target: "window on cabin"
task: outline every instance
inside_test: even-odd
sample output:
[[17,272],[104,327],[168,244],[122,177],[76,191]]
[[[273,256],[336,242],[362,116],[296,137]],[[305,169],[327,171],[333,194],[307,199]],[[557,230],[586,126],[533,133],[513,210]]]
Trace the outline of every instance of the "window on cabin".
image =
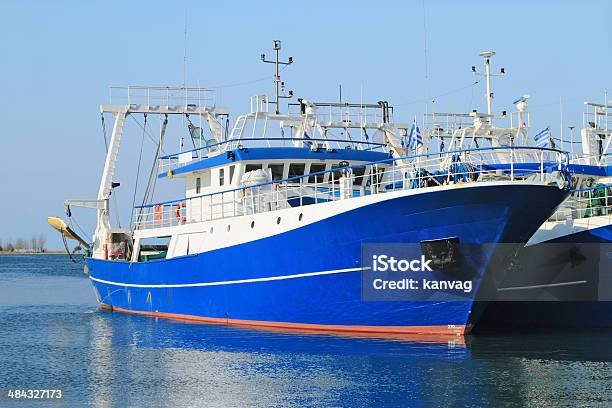
[[284,164],[269,164],[268,167],[271,171],[272,175],[272,180],[283,180]]
[[337,169],[339,170],[334,171],[329,177],[330,177],[328,181],[332,183],[332,176],[333,178],[333,182],[334,184],[339,183],[339,180],[342,176],[342,170],[340,170],[341,167],[346,167],[344,166],[340,166],[340,164],[333,164],[331,168],[333,170]]
[[387,169],[383,167],[378,167],[378,183],[380,184],[382,182],[385,170]]
[[255,170],[262,169],[262,164],[246,164],[245,171],[246,172],[254,171]]
[[231,167],[230,165],[229,178],[229,184],[232,184],[233,180],[233,178],[235,170],[235,166],[233,164]]
[[198,177],[196,179],[196,194],[200,194],[201,192],[201,179],[202,178]]
[[365,173],[366,167],[364,166],[362,167],[358,167],[352,168],[352,170],[354,177],[354,184],[357,185],[361,186],[363,182],[363,177]]
[[166,257],[171,237],[168,236],[166,237],[140,238],[139,242],[139,247],[136,249],[139,255],[135,258],[140,262],[146,262],[152,260],[159,259],[163,259]]
[[305,171],[305,164],[303,163],[291,163],[289,166],[288,174],[288,178],[303,176]]
[[222,168],[220,169],[219,170],[219,185],[222,186],[224,185],[225,177],[224,170],[226,170]]
[[370,171],[368,177],[366,177],[366,186],[370,186],[373,184],[380,184],[382,181],[384,174],[385,168],[383,167],[377,166],[373,166]]
[[[312,163],[310,167],[310,174],[325,171],[326,165],[325,163]],[[324,178],[325,174],[321,174],[314,176],[310,176],[308,180],[308,183],[322,183]]]

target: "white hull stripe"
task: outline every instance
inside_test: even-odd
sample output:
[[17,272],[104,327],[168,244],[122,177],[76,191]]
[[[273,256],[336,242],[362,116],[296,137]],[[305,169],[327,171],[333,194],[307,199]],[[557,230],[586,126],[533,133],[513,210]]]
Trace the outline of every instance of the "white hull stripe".
[[109,281],[96,278],[90,276],[91,280],[101,283],[125,287],[148,288],[173,288],[196,287],[214,286],[249,283],[273,281],[308,277],[344,273],[360,271],[371,268],[350,268],[348,269],[344,269],[306,273],[290,275],[279,276],[228,281],[208,282],[181,284],[135,284]]
[[537,289],[555,287],[559,287],[575,285],[584,284],[588,282],[585,279],[580,281],[565,282],[557,283],[546,284],[527,286],[517,287],[499,288],[498,291],[500,292],[505,291],[522,290]]

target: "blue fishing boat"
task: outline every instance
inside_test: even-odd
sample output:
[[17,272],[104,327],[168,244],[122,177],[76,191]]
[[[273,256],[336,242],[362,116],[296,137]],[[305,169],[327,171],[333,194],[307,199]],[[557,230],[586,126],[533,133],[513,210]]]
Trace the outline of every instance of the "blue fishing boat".
[[[85,266],[101,307],[115,311],[194,321],[275,328],[374,334],[463,334],[469,332],[482,312],[474,307],[480,292],[491,285],[490,272],[511,248],[523,245],[568,195],[567,155],[555,149],[496,145],[428,153],[416,122],[411,124],[394,123],[393,107],[383,100],[374,104],[314,102],[304,99],[288,104],[286,113],[281,113],[281,98],[278,86],[280,79],[277,70],[275,101],[263,96],[252,97],[250,112],[237,117],[230,129],[227,109],[203,104],[205,88],[127,87],[126,103],[101,105],[101,111],[115,117],[98,195],[96,200],[68,200],[67,207],[88,207],[97,209],[97,226]],[[437,247],[483,245],[488,248],[471,267],[473,290],[459,294],[439,290],[429,294],[407,292],[400,300],[365,299],[363,275],[369,268],[362,257],[363,245],[410,244],[435,252]],[[126,117],[141,115],[163,117],[155,161],[159,166],[158,176],[150,178],[141,205],[136,205],[130,230],[111,227],[110,206],[115,168]],[[171,116],[186,121],[193,148],[161,155],[166,125]],[[158,201],[152,200],[154,185],[164,182],[183,183],[184,197]],[[475,122],[494,131],[486,116],[474,115]],[[171,103],[173,94],[179,94],[179,103]],[[448,273],[442,268],[438,272],[441,277]]]
[[[609,104],[585,102],[587,110],[583,115],[583,125],[581,131],[581,153],[571,153],[570,167],[572,175],[572,189],[569,197],[549,219],[545,222],[517,255],[516,263],[519,267],[511,274],[507,274],[499,289],[499,301],[489,302],[481,322],[484,330],[500,329],[509,330],[520,328],[551,329],[571,328],[586,329],[612,327],[612,156],[611,147],[612,133],[609,127]],[[575,143],[571,137],[571,147]]]

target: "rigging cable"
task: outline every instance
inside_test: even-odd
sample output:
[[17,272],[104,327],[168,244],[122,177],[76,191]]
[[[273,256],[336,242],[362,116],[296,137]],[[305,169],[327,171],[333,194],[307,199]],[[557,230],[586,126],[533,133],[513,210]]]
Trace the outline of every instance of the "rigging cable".
[[[165,133],[165,128],[168,122],[168,117],[166,114],[160,130],[160,134],[159,141],[157,145],[155,156],[150,171],[146,189],[143,198],[142,205],[144,206],[150,199],[152,200],[154,195],[157,177],[156,176],[156,170],[158,166],[158,162],[160,155],[161,149],[163,145]],[[139,216],[138,221],[140,221],[141,214],[139,211]]]
[[104,117],[104,113],[101,113],[101,119],[103,135],[105,147],[106,153],[108,150],[108,143],[107,139],[105,121]]
[[[146,129],[133,115],[129,115],[143,131],[155,146],[157,146],[158,142],[155,139]],[[163,146],[161,149],[161,153],[164,154],[166,154],[163,149]]]
[[[473,82],[468,85],[455,89],[433,96],[433,100],[437,100],[438,98],[459,92],[460,92],[466,89],[474,86],[480,82],[478,79],[477,81]],[[412,105],[413,104],[424,102],[424,100],[422,99],[418,99],[409,102],[400,104],[396,104],[394,105],[395,107]]]
[[468,109],[468,111],[471,111],[473,108],[473,102],[475,86],[480,82],[478,81],[476,81],[472,84],[471,88],[471,92],[470,101]]
[[[427,30],[426,19],[425,0],[422,0],[423,18],[424,40],[424,62],[425,74],[426,96],[426,104],[429,103],[430,95],[430,85],[428,71],[428,66],[427,43]],[[435,98],[430,102],[435,103]]]
[[62,234],[61,233],[62,237],[63,243],[66,251],[70,259],[73,263],[77,263],[73,256],[73,253],[70,252],[67,241],[66,237]]
[[138,186],[139,176],[141,164],[145,133],[147,122],[147,115],[145,112],[144,117],[144,123],[142,135],[141,140],[141,144],[140,148],[139,159],[137,169],[136,180],[134,188],[131,214],[130,221],[130,228],[132,228],[133,222],[133,217],[134,211],[133,211],[136,199],[137,190]]
[[562,140],[558,138],[554,137],[551,138],[559,142],[570,144],[580,144],[583,142],[579,141],[574,141]]
[[82,235],[83,233],[83,236],[88,238],[92,236],[94,234],[87,234],[75,219],[72,218],[71,215],[68,215],[68,219],[71,229],[75,230],[75,227],[74,227],[76,224],[76,230],[77,228]]
[[[273,75],[270,75],[249,81],[232,83],[208,87],[210,89],[221,89],[240,86],[248,85],[260,82],[271,79],[273,79],[276,77]],[[280,68],[279,73],[282,73],[288,66],[289,65],[284,65],[284,66]]]

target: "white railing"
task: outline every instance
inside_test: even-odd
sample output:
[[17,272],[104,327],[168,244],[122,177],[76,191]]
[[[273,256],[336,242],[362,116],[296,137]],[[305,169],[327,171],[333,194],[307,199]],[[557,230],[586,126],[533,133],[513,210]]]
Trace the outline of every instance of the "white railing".
[[131,104],[153,106],[194,105],[198,107],[212,106],[214,102],[213,94],[213,90],[197,87],[178,87],[130,85],[128,86],[113,86],[109,87],[109,99],[111,104],[115,103],[133,105]]
[[602,216],[609,216],[609,222],[612,222],[612,185],[608,184],[593,187],[574,190],[572,196],[566,200],[563,204],[553,215],[550,219],[552,221],[560,221],[580,219]]
[[[338,125],[339,124],[344,124],[348,127],[358,127],[367,123],[372,124],[376,124],[393,122],[393,108],[386,105],[381,105],[346,103],[315,103],[313,106],[315,110],[310,115],[316,119],[316,122],[324,126],[330,124]],[[306,109],[307,114],[312,106],[307,106],[302,107],[301,104],[288,104],[288,111],[289,115],[298,116],[303,113],[301,109]]]
[[570,163],[577,165],[585,165],[608,166],[612,166],[612,152],[609,153],[604,153],[600,155],[588,155],[577,153],[570,154]]
[[267,95],[255,95],[250,97],[250,113],[254,113],[258,112],[267,113],[269,112],[269,100]]
[[342,167],[292,178],[187,198],[134,207],[135,229],[158,228],[273,211],[285,208],[316,204],[344,199],[408,189],[420,189],[450,184],[483,182],[500,180],[507,181],[520,181],[529,180],[544,183],[560,183],[569,184],[569,176],[565,173],[567,168],[567,154],[553,149],[542,149],[530,147],[495,147],[448,152],[444,155],[428,154],[390,159],[366,164]]

